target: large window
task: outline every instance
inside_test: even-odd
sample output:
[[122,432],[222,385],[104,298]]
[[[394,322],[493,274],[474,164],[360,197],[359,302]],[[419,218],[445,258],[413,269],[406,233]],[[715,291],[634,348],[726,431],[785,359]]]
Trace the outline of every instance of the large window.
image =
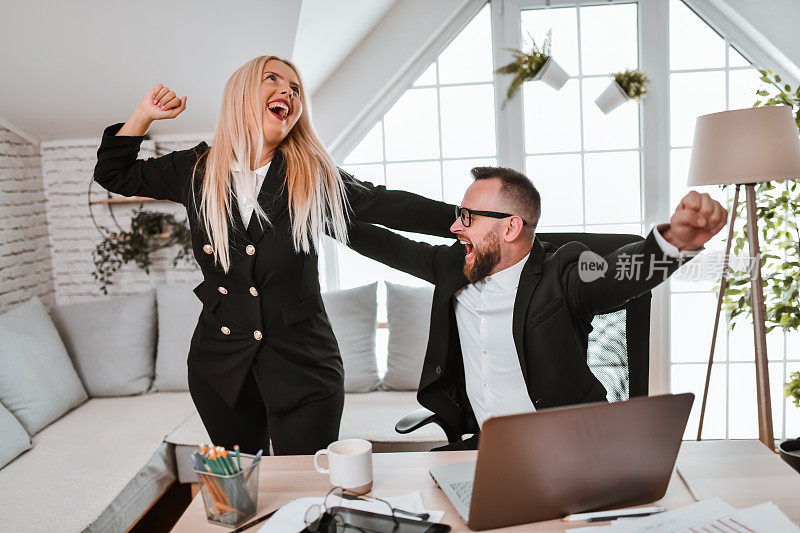
[[593,102],[609,83],[611,73],[638,67],[637,3],[622,3],[613,5],[546,7],[521,10],[521,32],[524,48],[529,49],[531,36],[540,46],[548,32],[552,30],[552,56],[571,77],[559,91],[543,83],[526,83],[523,90],[526,171],[542,194],[543,207],[540,231],[620,232],[638,234],[642,233],[639,110],[636,104],[625,105],[606,116]]
[[[464,28],[399,98],[344,160],[343,168],[358,178],[395,189],[404,189],[431,198],[459,204],[467,187],[471,182],[470,169],[476,166],[497,165],[497,158],[490,8],[487,4]],[[386,281],[411,285],[428,285],[423,281],[391,269],[337,245],[339,288],[349,288],[377,281]],[[379,370],[385,369],[387,331],[380,328],[377,339]],[[386,321],[385,288],[379,282],[379,322]],[[429,242],[451,244],[454,240],[418,235],[408,235],[412,238]]]
[[[631,0],[504,0],[501,4],[484,6],[429,65],[417,65],[420,77],[400,95],[344,160],[344,167],[360,178],[456,203],[470,182],[469,169],[475,165],[496,164],[524,169],[542,193],[543,209],[539,231],[648,232],[651,224],[666,220],[685,192],[695,119],[705,113],[752,106],[760,84],[758,72],[735,45],[707,24],[681,0],[642,2]],[[719,234],[695,262],[702,268],[683,269],[654,299],[651,362],[653,393],[693,391],[697,398],[686,432],[687,439],[695,436],[717,297],[714,290],[725,237]],[[757,424],[752,327],[745,320],[732,331],[724,321],[720,328],[704,432],[704,438],[757,438]],[[506,79],[493,76],[492,71],[511,59],[506,48],[529,48],[531,37],[540,45],[552,29],[552,55],[570,76],[560,91],[539,82],[527,82],[514,100],[503,106]],[[774,331],[767,336],[775,434],[779,438],[800,434],[800,413],[781,393],[788,374],[800,369],[800,335]],[[331,246],[332,284],[345,288],[379,280],[419,285],[424,283],[362,258],[347,249]],[[644,104],[627,103],[606,116],[593,103],[615,72],[640,66],[652,80]],[[732,192],[710,187],[705,191],[724,203]],[[385,330],[379,332],[379,351],[385,353]]]

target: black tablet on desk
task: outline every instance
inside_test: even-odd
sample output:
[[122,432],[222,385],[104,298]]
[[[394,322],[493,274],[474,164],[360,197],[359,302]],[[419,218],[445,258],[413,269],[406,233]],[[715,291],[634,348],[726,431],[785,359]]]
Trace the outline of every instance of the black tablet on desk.
[[[451,527],[447,525],[399,517],[394,518],[390,515],[373,513],[357,509],[338,507],[334,507],[331,511],[336,517],[335,525],[328,514],[326,520],[317,531],[324,533],[356,532],[361,533],[446,533],[451,531]],[[300,533],[310,532],[308,527]]]

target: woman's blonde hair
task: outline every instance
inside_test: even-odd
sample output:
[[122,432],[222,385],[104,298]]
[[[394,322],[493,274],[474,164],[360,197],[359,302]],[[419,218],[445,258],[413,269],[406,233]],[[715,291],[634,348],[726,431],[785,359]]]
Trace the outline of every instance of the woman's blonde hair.
[[[303,111],[293,128],[278,146],[284,157],[292,241],[296,251],[308,252],[317,249],[323,232],[327,230],[334,238],[342,242],[347,241],[347,202],[343,182],[336,166],[319,139],[313,127],[299,72],[291,62],[274,56],[258,56],[235,71],[226,84],[215,130],[213,146],[195,165],[194,174],[197,175],[202,160],[206,163],[202,174],[201,204],[195,207],[214,252],[215,261],[228,273],[231,264],[228,235],[229,225],[233,221],[231,209],[239,209],[233,201],[237,193],[255,207],[252,216],[257,217],[259,223],[270,223],[265,212],[258,203],[255,189],[256,177],[250,163],[260,161],[264,145],[263,128],[263,104],[260,100],[260,87],[266,63],[272,60],[281,61],[292,69],[300,81],[299,97]],[[238,165],[240,171],[235,173],[230,171]],[[193,189],[197,180],[192,179]]]

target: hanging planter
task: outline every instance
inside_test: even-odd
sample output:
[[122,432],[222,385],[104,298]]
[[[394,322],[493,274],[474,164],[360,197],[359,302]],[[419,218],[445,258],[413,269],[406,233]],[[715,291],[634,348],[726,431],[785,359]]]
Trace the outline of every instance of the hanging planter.
[[524,82],[534,80],[541,80],[558,91],[564,85],[569,77],[565,70],[551,57],[551,44],[552,30],[549,30],[543,42],[541,49],[537,46],[533,37],[529,35],[532,44],[531,51],[526,53],[518,49],[510,49],[514,56],[514,61],[494,71],[500,74],[514,74],[506,92],[506,98],[503,105],[514,96]]
[[569,78],[568,73],[550,56],[545,62],[534,77],[534,79],[540,80],[557,90],[561,89]]
[[179,221],[171,214],[138,209],[133,212],[130,231],[107,232],[103,240],[97,245],[93,255],[95,270],[92,277],[100,284],[100,289],[103,294],[108,294],[108,287],[113,284],[113,276],[123,265],[132,261],[148,274],[151,263],[150,254],[158,250],[178,244],[178,251],[172,262],[173,267],[182,261],[192,265],[191,233],[185,221]]
[[647,91],[646,84],[650,81],[642,72],[634,69],[616,73],[614,74],[614,78],[606,88],[595,101],[596,105],[602,110],[605,115],[630,100],[640,100]]

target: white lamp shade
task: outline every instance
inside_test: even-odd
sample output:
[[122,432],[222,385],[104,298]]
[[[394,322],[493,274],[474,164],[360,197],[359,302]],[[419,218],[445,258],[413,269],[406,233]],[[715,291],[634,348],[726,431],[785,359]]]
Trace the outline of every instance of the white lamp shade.
[[767,106],[763,107],[726,111],[700,116],[697,120],[688,179],[688,186],[754,183],[775,180],[795,179],[800,177],[800,137],[790,106]]

